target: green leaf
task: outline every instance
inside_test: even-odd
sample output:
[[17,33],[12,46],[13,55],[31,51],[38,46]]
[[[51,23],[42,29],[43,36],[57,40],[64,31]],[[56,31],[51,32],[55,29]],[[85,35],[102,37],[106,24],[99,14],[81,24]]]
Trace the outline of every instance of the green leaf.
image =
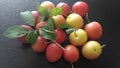
[[27,35],[26,37],[26,41],[31,44],[33,44],[37,41],[38,35],[36,31],[32,30],[30,30]]
[[46,25],[40,28],[39,30],[39,34],[46,39],[51,40],[55,40],[56,36],[55,32],[53,31],[54,29],[54,20],[51,18],[50,17],[47,21]]
[[37,8],[37,9],[41,16],[45,16],[47,11],[46,9],[38,5]]
[[56,36],[55,32],[53,31],[48,30],[43,27],[41,28],[40,28],[39,32],[41,36],[45,38],[46,39],[51,40],[55,40]]
[[7,29],[3,34],[3,36],[10,38],[18,38],[24,36],[26,33],[27,35],[28,30],[20,26],[16,25],[14,26],[13,26]]
[[61,14],[62,12],[62,8],[56,8],[52,9],[52,10],[50,14],[51,16],[55,16]]
[[74,28],[70,28],[66,30],[66,33],[69,34],[73,32],[74,30]]
[[73,27],[66,23],[61,24],[59,27],[58,25],[58,29],[70,28],[74,28]]
[[43,27],[46,29],[52,31],[54,30],[54,24],[55,26],[54,21],[52,18],[49,18],[47,21],[46,25]]
[[46,16],[42,16],[40,17],[39,18],[40,23],[41,22],[44,21],[45,17]]
[[49,9],[46,9],[42,7],[39,5],[37,5],[37,9],[40,15],[40,23],[42,20],[43,22],[45,18],[49,13]]
[[32,26],[34,26],[34,20],[35,22],[33,14],[29,11],[24,11],[26,12],[21,12],[20,14],[22,19],[25,21],[26,21],[26,23]]

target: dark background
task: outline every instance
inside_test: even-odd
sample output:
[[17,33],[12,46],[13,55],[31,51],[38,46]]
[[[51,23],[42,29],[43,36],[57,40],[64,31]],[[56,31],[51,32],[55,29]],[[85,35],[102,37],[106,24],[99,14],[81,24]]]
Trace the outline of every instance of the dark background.
[[[50,63],[46,60],[45,55],[46,54],[38,54],[32,51],[33,50],[29,47],[25,47],[27,46],[22,44],[18,40],[14,39],[9,39],[2,36],[3,32],[9,27],[18,24],[25,24],[25,23],[20,17],[19,13],[22,11],[29,10],[29,11],[36,10],[36,3],[38,2],[40,3],[44,1],[45,0],[0,0],[0,68],[71,68],[70,63],[66,62],[63,58],[59,61],[55,63]],[[119,42],[120,34],[120,24],[119,26],[120,20],[120,2],[119,2],[116,0],[83,0],[88,3],[89,7],[89,17],[91,21],[98,21],[103,27],[103,33],[102,37],[98,40],[101,44],[105,44],[107,45],[104,49],[103,47],[103,52],[101,56],[97,59],[93,61],[89,61],[82,57],[82,54],[80,57],[79,61],[75,63],[74,62],[75,68],[120,68],[120,46]],[[68,3],[71,7],[74,2],[79,1],[77,0],[49,0],[56,4],[62,1]]]

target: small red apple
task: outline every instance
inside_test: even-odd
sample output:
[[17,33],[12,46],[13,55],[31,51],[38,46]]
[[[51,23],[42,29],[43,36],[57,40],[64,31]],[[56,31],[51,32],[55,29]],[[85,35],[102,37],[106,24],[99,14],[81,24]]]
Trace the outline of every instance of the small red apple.
[[43,26],[45,26],[46,22],[44,20],[43,22],[37,23],[36,27],[35,28],[38,32],[39,30],[39,28]]
[[47,47],[46,52],[46,57],[49,62],[56,62],[57,61],[62,57],[63,51],[59,46],[54,43],[52,43]]
[[77,47],[74,47],[76,46],[69,44],[71,45],[67,45],[65,48],[64,53],[64,59],[69,62],[77,62],[79,58],[79,49],[78,51]]
[[32,11],[32,13],[34,17],[35,23],[34,21],[35,25],[36,26],[39,21],[39,15],[38,11]]
[[36,42],[34,42],[36,43],[32,45],[32,49],[36,52],[40,53],[45,51],[47,47],[47,40],[40,36],[38,36],[38,38]]
[[77,13],[82,16],[85,16],[88,11],[88,7],[87,3],[82,1],[77,1],[79,2],[74,3],[72,7],[72,12]]
[[101,37],[102,33],[102,27],[98,22],[94,21],[93,22],[86,24],[84,28],[87,34],[89,39],[94,40],[96,40]]
[[58,8],[62,8],[62,15],[67,16],[70,12],[70,7],[67,3],[63,2],[59,2],[61,3],[58,3],[56,7]]
[[55,40],[56,42],[61,44],[62,43],[65,41],[66,37],[66,36],[65,32],[61,29],[56,29],[54,30],[56,34],[56,39]]
[[[23,36],[17,39],[23,43],[27,43],[26,39],[25,41],[26,36],[27,35]],[[26,28],[28,30],[33,30],[33,28],[27,25],[21,25],[21,27]]]

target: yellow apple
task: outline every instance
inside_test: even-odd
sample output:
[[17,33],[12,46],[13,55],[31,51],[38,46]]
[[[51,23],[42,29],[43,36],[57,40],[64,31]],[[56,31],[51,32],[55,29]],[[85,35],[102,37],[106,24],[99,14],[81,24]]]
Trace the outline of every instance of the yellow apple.
[[55,5],[50,1],[46,1],[42,2],[40,6],[44,7],[42,8],[53,10],[51,9],[55,8]]
[[59,26],[64,23],[65,23],[65,19],[63,15],[57,15],[52,17],[55,23],[55,28],[59,28],[57,27]]
[[84,20],[83,19],[79,14],[73,13],[69,15],[68,16],[66,20],[66,24],[67,23],[74,28],[78,28],[76,29],[82,28],[83,24],[84,24]]
[[70,42],[74,45],[77,46],[81,46],[86,43],[87,39],[87,34],[83,29],[79,29],[74,31],[69,35]]
[[102,50],[102,46],[96,41],[89,41],[84,45],[83,45],[82,49],[82,53],[85,58],[89,60],[93,60],[97,58],[101,55]]

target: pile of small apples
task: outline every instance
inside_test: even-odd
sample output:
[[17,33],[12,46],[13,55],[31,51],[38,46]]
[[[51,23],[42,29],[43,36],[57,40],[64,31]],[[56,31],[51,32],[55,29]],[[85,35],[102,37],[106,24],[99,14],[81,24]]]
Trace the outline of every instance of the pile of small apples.
[[[98,42],[96,41],[101,37],[102,33],[102,26],[96,21],[88,22],[88,24],[84,24],[84,22],[83,17],[87,16],[88,11],[88,7],[89,8],[87,3],[82,1],[75,2],[72,6],[72,8],[70,8],[70,7],[67,3],[63,2],[58,3],[56,7],[55,6],[51,1],[45,1],[40,4],[37,5],[37,10],[35,11],[25,11],[20,13],[20,14],[22,18],[28,24],[22,25],[16,25],[9,28],[4,32],[4,36],[10,38],[17,38],[23,43],[28,43],[32,46],[31,47],[35,52],[40,53],[44,52],[46,56],[46,59],[50,62],[56,62],[60,60],[62,56],[66,61],[74,63],[78,61],[80,57],[80,53],[82,53],[83,57],[84,57],[89,60],[93,60],[98,58],[101,54],[103,46]],[[68,40],[67,45],[64,45],[63,47],[63,43],[67,40]],[[78,47],[81,47],[81,49],[78,49]]]

